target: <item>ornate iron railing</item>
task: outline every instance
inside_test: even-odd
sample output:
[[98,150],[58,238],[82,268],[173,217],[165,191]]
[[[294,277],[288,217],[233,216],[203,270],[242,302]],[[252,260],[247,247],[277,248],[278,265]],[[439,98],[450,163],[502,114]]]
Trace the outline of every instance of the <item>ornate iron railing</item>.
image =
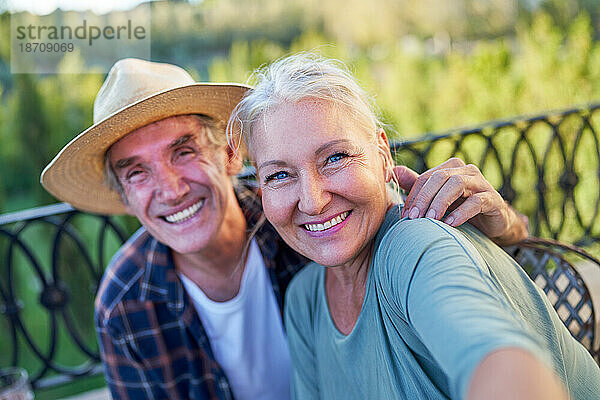
[[93,302],[98,284],[108,260],[131,233],[132,229],[127,229],[121,221],[105,216],[82,213],[63,203],[0,216],[0,367],[11,366],[23,366],[28,370],[33,387],[37,389],[55,386],[84,375],[94,374],[101,371],[93,324]]
[[533,281],[542,289],[557,312],[559,317],[570,332],[591,354],[600,366],[600,260],[580,248],[550,239],[542,239],[531,237],[514,246],[505,248],[515,259],[528,274]]
[[600,242],[600,137],[600,103],[588,106],[531,117],[522,117],[505,121],[490,122],[473,128],[457,130],[442,134],[430,135],[413,140],[393,142],[392,146],[396,153],[396,161],[413,167],[420,172],[438,164],[453,156],[461,157],[465,162],[477,165],[488,179],[514,207],[529,217],[532,235],[551,238],[590,248],[596,254],[594,244]]
[[[137,226],[137,221],[82,213],[64,203],[0,216],[0,368],[8,366],[24,366],[29,372],[34,388],[38,389],[56,386],[85,375],[95,374],[101,371],[93,323],[93,301],[99,280],[108,260]],[[419,139],[391,143],[398,161],[422,171],[454,155],[479,166],[488,178],[518,210],[529,216],[533,235],[556,239],[588,247],[595,254],[593,244],[599,241],[600,146],[597,132],[600,104],[559,112],[541,116],[517,118],[509,121],[491,122],[475,128],[454,131],[439,135],[429,135]],[[585,339],[588,345],[595,343],[596,358],[598,347],[597,314],[587,289],[567,308],[583,314],[577,318],[569,313],[564,320],[575,335]],[[550,265],[568,265],[555,255],[566,247],[538,243],[536,249],[519,253],[522,260],[534,260],[523,255],[534,254],[539,260],[536,274]],[[573,278],[568,287],[584,287],[576,270],[565,275]],[[575,327],[571,326],[574,319],[579,324]]]

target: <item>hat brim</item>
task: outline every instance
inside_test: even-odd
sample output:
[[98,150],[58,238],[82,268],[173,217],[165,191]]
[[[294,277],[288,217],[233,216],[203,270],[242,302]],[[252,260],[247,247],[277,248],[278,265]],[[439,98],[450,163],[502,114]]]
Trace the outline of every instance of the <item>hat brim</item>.
[[126,214],[126,209],[118,193],[108,187],[104,182],[104,156],[109,147],[117,141],[134,130],[155,122],[172,116],[188,114],[204,114],[218,121],[227,122],[231,112],[251,87],[239,84],[196,83],[163,91],[147,97],[117,111],[89,128],[77,136],[63,148],[41,174],[41,182],[45,189],[57,198],[81,210],[101,214]]

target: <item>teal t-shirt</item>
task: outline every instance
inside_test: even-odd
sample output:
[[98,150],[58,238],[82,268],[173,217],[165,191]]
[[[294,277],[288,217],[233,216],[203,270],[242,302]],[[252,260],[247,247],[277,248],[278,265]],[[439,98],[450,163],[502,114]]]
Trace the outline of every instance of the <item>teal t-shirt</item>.
[[553,369],[562,380],[573,400],[600,398],[600,370],[584,347],[573,338],[562,323],[544,294],[510,256],[470,225],[455,229],[437,221],[428,219],[400,220],[397,206],[388,212],[375,240],[374,254],[369,270],[364,302],[354,330],[347,336],[339,332],[330,316],[325,293],[325,268],[312,262],[293,279],[286,296],[285,319],[293,366],[292,391],[294,399],[461,399],[465,397],[470,378],[475,368],[488,353],[501,348],[516,347],[528,350]]

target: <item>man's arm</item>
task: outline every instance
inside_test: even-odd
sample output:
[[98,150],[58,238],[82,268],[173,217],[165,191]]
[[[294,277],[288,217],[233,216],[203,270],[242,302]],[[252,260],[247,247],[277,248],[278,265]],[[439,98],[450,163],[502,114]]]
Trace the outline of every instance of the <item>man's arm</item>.
[[[133,379],[135,379],[136,371],[141,375],[143,375],[141,368],[123,353],[122,346],[112,340],[106,329],[97,327],[96,328],[98,339],[101,359],[103,363],[106,382],[111,393],[112,399],[133,399],[137,396],[144,397],[145,392],[141,391],[134,393],[129,388],[136,386],[131,384]],[[141,390],[144,385],[142,381],[138,381],[139,385],[137,390]]]
[[147,375],[147,369],[143,366],[141,362],[136,361],[136,357],[131,351],[131,347],[125,338],[116,338],[102,322],[96,313],[95,326],[98,339],[100,355],[103,363],[106,381],[109,389],[114,400],[121,399],[156,398],[167,397],[175,398],[172,393],[167,394],[160,389]]
[[478,168],[473,165],[466,165],[461,159],[453,158],[440,165],[427,171],[420,175],[405,166],[399,166],[394,169],[400,187],[409,192],[405,202],[403,217],[413,218],[429,217],[440,220],[445,214],[447,210],[452,210],[443,221],[448,224],[455,227],[469,221],[488,237],[500,245],[507,245],[516,243],[528,237],[528,218],[514,210],[500,195],[483,176]]

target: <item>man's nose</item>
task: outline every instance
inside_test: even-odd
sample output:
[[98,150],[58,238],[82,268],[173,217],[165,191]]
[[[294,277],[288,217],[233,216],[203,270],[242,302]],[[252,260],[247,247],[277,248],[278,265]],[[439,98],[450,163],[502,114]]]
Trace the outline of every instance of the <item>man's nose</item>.
[[324,182],[318,177],[309,176],[301,178],[299,199],[298,206],[299,211],[307,215],[317,215],[321,213],[325,207],[331,200],[331,194],[325,187]]
[[176,170],[169,166],[163,166],[158,170],[157,179],[158,189],[157,187],[156,195],[157,199],[162,202],[176,202],[185,196],[189,191],[189,186],[186,182]]

